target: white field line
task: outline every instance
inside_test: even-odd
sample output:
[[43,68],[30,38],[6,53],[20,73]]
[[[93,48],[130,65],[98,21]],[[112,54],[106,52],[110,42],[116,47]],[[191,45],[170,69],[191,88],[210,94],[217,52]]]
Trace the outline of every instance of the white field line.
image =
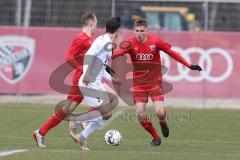
[[18,153],[25,152],[29,150],[25,150],[19,149],[17,150],[13,150],[0,152],[0,157],[3,157],[11,155]]

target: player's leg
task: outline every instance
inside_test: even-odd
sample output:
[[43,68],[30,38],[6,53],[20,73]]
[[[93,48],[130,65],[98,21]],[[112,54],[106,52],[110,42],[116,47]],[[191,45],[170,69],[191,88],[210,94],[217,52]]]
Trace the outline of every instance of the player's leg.
[[[79,142],[80,144],[81,149],[88,150],[88,149],[86,146],[87,139],[91,133],[92,133],[98,129],[99,128],[103,126],[103,120],[107,120],[108,119],[112,116],[112,112],[111,111],[116,107],[118,102],[117,102],[116,98],[110,100],[111,103],[100,106],[95,108],[94,110],[90,110],[87,112],[74,116],[70,117],[69,124],[70,131],[72,127],[73,128],[72,124],[82,122],[87,123],[87,125],[84,129],[80,134],[76,135],[76,132],[70,132],[70,136],[74,139],[75,142]],[[96,106],[97,106],[97,104],[95,104]]]
[[82,121],[91,121],[91,119],[98,117],[102,117],[103,119],[107,119],[111,117],[111,111],[117,106],[118,102],[118,100],[116,96],[109,92],[107,92],[105,88],[101,82],[94,82],[94,84],[90,84],[87,86],[84,84],[80,82],[80,88],[85,100],[89,106],[96,106],[96,109],[90,112],[86,112],[81,114],[71,116],[69,119],[71,120]]
[[[107,104],[99,105],[99,102],[96,102],[96,98],[85,98],[85,101],[89,101],[89,105],[92,105],[94,102],[95,100],[95,106],[98,106],[95,109],[95,110],[82,113],[77,115],[73,115],[70,117],[69,118],[70,121],[83,121],[88,122],[86,121],[91,121],[97,117],[102,117],[103,120],[105,120],[109,119],[112,115],[112,110],[115,109],[118,103],[118,98],[110,93],[103,92],[105,93],[103,94],[110,95],[108,94],[112,95],[108,97],[109,101]],[[112,98],[109,98],[110,97]]]
[[146,104],[148,101],[148,93],[146,91],[144,86],[134,86],[133,89],[134,90],[133,95],[135,105],[136,109],[136,114],[138,118],[138,120],[141,126],[148,132],[152,135],[152,140],[151,145],[153,146],[157,146],[161,144],[160,136],[158,134],[154,128],[151,121],[150,120],[145,112]]
[[138,120],[140,124],[146,131],[152,135],[152,140],[151,145],[154,146],[159,146],[161,144],[161,140],[160,137],[154,128],[151,121],[150,120],[145,112],[146,103],[144,102],[138,102],[135,104],[136,108],[136,114],[138,118]]
[[168,137],[169,135],[169,130],[166,120],[167,113],[165,107],[164,109],[164,105],[163,101],[154,101],[155,110],[161,127],[162,133],[164,137]]
[[[70,137],[72,137],[75,142],[76,142],[72,135],[75,135],[77,133],[77,129],[79,126],[79,125],[83,127],[86,127],[84,126],[80,123],[78,123],[75,121],[68,121],[68,128]],[[68,96],[68,99],[71,99],[75,101],[68,107],[70,108],[66,108],[66,112],[68,112],[68,115],[72,113],[77,107],[81,101],[78,101],[78,97],[80,96],[77,95],[72,95]]]
[[87,139],[91,133],[92,133],[98,129],[102,126],[103,126],[103,120],[111,117],[111,112],[116,104],[118,103],[116,98],[113,98],[117,96],[114,96],[109,93],[107,93],[101,82],[94,84],[90,84],[86,86],[80,82],[81,90],[85,98],[85,101],[91,106],[96,106],[96,109],[90,112],[86,112],[76,116],[73,116],[69,117],[70,121],[81,121],[88,122],[88,124],[86,128],[79,134],[75,136],[75,138],[80,144],[81,149],[88,150],[87,146],[86,148]]
[[48,132],[50,130],[55,127],[63,121],[67,116],[73,110],[77,107],[79,103],[75,101],[68,99],[67,99],[58,103],[55,108],[55,111],[43,125],[38,129],[33,132],[33,137],[39,147],[45,147],[44,142],[44,137]]
[[165,108],[164,107],[164,97],[162,93],[161,88],[160,86],[155,85],[149,88],[151,91],[149,93],[152,100],[154,104],[155,110],[156,113],[161,127],[162,133],[164,137],[168,137],[169,135],[169,129],[167,125],[166,119],[167,113]]

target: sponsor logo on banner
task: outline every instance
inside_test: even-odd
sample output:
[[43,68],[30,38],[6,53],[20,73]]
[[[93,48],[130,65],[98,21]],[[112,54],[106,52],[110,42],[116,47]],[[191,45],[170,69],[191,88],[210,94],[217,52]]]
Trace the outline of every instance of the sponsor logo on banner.
[[34,56],[35,50],[35,40],[31,38],[25,36],[11,35],[8,35],[4,36],[0,36],[0,78],[4,79],[7,83],[14,84],[20,81],[25,76],[29,69],[31,65]]
[[[173,47],[173,51],[174,50],[182,56],[189,62],[192,63],[190,56],[190,54],[196,54],[200,55],[198,61],[194,61],[194,63],[198,64],[203,67],[203,71],[198,75],[194,76],[190,74],[190,70],[183,67],[182,68],[182,64],[178,63],[177,66],[177,73],[171,75],[167,72],[164,76],[164,78],[171,81],[179,81],[184,79],[193,82],[199,82],[203,80],[206,80],[213,83],[218,83],[224,81],[229,78],[233,71],[233,62],[232,58],[229,53],[225,50],[221,48],[213,48],[205,49],[207,50],[197,47],[192,47],[185,49],[184,49],[177,47]],[[225,60],[226,65],[224,64],[224,67],[220,67],[224,69],[224,71],[223,72],[217,75],[213,75],[214,67],[216,70],[217,65],[223,65],[223,64],[216,63],[212,62],[214,61],[213,55],[217,56]],[[166,56],[166,54],[160,52],[160,54],[163,60],[163,65],[170,69],[171,64],[169,63],[171,62],[169,56]]]

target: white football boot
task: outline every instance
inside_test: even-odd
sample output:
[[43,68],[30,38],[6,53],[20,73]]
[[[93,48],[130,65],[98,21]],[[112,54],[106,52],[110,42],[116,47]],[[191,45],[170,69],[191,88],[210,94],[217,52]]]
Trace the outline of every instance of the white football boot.
[[80,149],[85,151],[89,151],[91,149],[87,148],[87,139],[81,135],[81,133],[77,135],[76,136],[76,137],[80,145]]
[[44,144],[44,136],[43,136],[39,133],[39,129],[37,130],[35,130],[32,135],[34,140],[35,140],[36,143],[38,147],[45,148],[46,146]]

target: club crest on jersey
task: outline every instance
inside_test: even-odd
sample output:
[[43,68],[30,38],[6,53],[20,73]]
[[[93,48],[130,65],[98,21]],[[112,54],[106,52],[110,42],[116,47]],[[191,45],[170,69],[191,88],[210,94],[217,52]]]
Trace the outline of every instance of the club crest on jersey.
[[0,36],[0,78],[4,79],[7,83],[14,84],[21,80],[25,76],[29,69],[31,65],[34,56],[35,50],[35,40],[31,38],[23,36],[13,35],[9,35],[5,36]]
[[154,52],[153,51],[155,50],[156,46],[154,45],[150,45],[149,47],[150,51]]

